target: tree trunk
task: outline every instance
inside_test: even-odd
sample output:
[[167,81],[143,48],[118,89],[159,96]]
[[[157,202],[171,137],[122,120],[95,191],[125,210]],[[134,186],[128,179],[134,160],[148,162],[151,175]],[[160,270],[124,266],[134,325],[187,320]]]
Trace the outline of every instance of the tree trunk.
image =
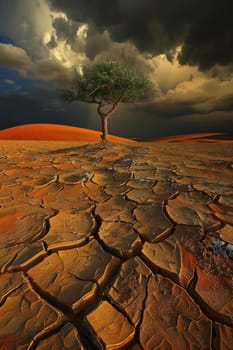
[[108,140],[108,117],[104,116],[101,116],[102,124],[102,132],[101,139],[102,137],[102,142],[107,142]]
[[[99,102],[97,110],[102,122],[102,136],[101,134],[102,142],[104,143],[108,142],[108,120],[111,115],[115,112],[119,105],[120,100],[116,102],[118,103],[112,103],[112,107],[106,112],[103,111],[104,104]],[[123,98],[123,95],[122,96]]]

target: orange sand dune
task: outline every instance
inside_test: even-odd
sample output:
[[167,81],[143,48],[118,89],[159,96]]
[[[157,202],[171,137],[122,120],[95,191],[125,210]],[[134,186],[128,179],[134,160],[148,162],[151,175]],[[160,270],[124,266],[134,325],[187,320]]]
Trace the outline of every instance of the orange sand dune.
[[[70,141],[84,141],[97,142],[101,140],[101,133],[97,131],[76,127],[54,124],[25,124],[27,125],[22,125],[5,129],[0,131],[0,139],[11,140],[33,140]],[[109,135],[109,140],[114,142],[133,142],[133,140],[125,138]]]

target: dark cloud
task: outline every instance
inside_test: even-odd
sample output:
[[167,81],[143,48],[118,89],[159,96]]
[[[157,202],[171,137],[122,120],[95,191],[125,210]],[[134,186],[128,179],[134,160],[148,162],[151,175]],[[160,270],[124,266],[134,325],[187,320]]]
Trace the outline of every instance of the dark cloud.
[[64,18],[55,18],[52,24],[56,31],[57,38],[60,40],[67,40],[67,36],[71,36],[73,40],[73,38],[75,34],[72,30],[72,28],[69,24],[73,22],[68,21]]
[[151,104],[145,107],[144,110],[146,113],[159,116],[161,118],[171,119],[176,118],[182,116],[191,115],[195,113],[193,106],[190,103],[183,101],[179,102],[175,102],[173,103],[171,102],[167,102],[165,107],[164,105],[165,104],[160,102]]
[[229,0],[217,1],[201,1],[198,7],[200,12],[192,23],[192,25],[185,39],[185,44],[180,55],[180,63],[198,64],[201,70],[207,70],[216,64],[225,65],[231,64],[233,60],[233,23],[232,19],[233,7],[233,2]]
[[[181,115],[175,115],[174,108],[168,107],[168,110],[164,105],[164,108],[146,108],[142,109],[132,106],[122,105],[109,121],[109,128],[111,133],[122,136],[143,139],[148,139],[163,136],[194,133],[205,132],[224,132],[229,133],[233,128],[233,112],[214,112],[203,114],[204,115],[195,114],[193,110],[190,115],[190,110],[187,106],[180,104],[178,107],[181,112]],[[186,109],[187,115],[185,112]]]
[[[215,106],[215,110],[218,111],[233,111],[233,94],[230,95],[226,96],[225,96],[218,100],[217,101]],[[233,121],[232,122],[233,124]],[[233,128],[232,129],[233,131]]]
[[92,25],[91,25],[88,30],[88,36],[87,38],[85,52],[88,58],[92,60],[98,55],[106,52],[110,52],[112,48],[112,42],[108,32],[106,31],[99,33],[96,27]]
[[[190,116],[188,117],[192,119],[192,115],[196,115],[198,114],[203,115],[215,111],[215,106],[210,104],[208,110],[203,107],[197,107],[196,103],[208,103],[209,97],[203,97],[203,99],[196,100],[191,98],[190,95],[190,99],[177,101],[177,99],[172,101],[167,98],[165,100],[156,102],[149,104],[144,107],[144,111],[149,115],[159,116],[161,118],[168,120],[174,119],[186,116]],[[226,105],[224,110],[229,110]]]
[[[5,43],[11,43],[24,49],[30,57],[37,59],[42,58],[46,55],[48,51],[44,45],[42,45],[43,39],[43,32],[49,31],[51,19],[47,10],[49,5],[40,0],[33,1],[23,0],[0,0],[0,32]],[[6,39],[10,38],[10,40]]]
[[70,43],[73,43],[75,40],[77,36],[77,34],[76,36],[77,30],[80,24],[79,24],[74,21],[67,20],[64,18],[55,18],[52,23],[53,26],[56,31],[56,33],[58,40],[64,40]]
[[55,48],[57,45],[57,41],[54,35],[52,35],[49,42],[48,42],[47,46],[51,49]]
[[33,64],[31,70],[28,71],[28,76],[32,78],[33,79],[43,81],[49,81],[49,80],[53,81],[56,86],[56,84],[63,85],[64,88],[65,87],[69,86],[74,76],[74,71],[73,73],[72,69],[68,69],[63,66],[57,62],[55,62],[49,59],[45,60],[40,60]]
[[180,63],[185,64],[198,65],[200,69],[206,70],[217,64],[226,65],[232,62],[233,58],[233,23],[232,19],[233,7],[233,2],[230,0],[171,0],[114,0],[110,1],[106,0],[47,0],[51,5],[53,9],[65,12],[69,18],[76,21],[94,23],[100,33],[107,29],[110,33],[113,40],[120,42],[131,41],[137,46],[140,51],[155,54],[165,53],[171,61],[176,47],[183,44],[183,49],[179,56]]

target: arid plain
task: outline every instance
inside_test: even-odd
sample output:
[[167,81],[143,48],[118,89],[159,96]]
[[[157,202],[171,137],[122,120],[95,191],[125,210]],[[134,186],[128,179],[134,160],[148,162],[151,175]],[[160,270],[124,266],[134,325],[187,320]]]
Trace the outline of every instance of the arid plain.
[[0,339],[0,350],[121,349],[140,350],[233,349],[233,142],[218,136],[206,136],[201,138],[142,143],[109,143],[105,148],[101,143],[66,141],[0,141]]

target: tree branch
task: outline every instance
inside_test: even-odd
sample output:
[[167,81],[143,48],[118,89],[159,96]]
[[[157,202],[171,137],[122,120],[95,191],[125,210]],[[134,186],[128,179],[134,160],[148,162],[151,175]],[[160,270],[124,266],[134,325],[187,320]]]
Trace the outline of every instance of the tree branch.
[[103,105],[102,104],[102,103],[99,103],[98,106],[97,111],[100,116],[103,117],[106,115],[104,113],[101,109]]
[[88,96],[91,96],[102,87],[100,86],[96,87],[92,92],[90,92]]
[[123,92],[118,99],[117,98],[116,104],[119,104],[124,98],[126,92]]
[[101,109],[104,107],[104,103],[102,102],[99,103],[97,110],[100,116],[105,118],[106,117],[112,116],[110,115],[113,114],[118,107],[119,104],[123,99],[125,95],[125,92],[121,94],[117,100],[114,99],[115,102],[111,102],[112,106],[107,112],[105,112]]
[[114,103],[115,105],[116,101],[112,93],[112,91],[110,87],[106,84],[99,86],[94,89],[90,94],[89,92],[89,96],[91,96],[96,92],[102,88],[106,88],[110,97],[110,98],[112,102],[113,105]]
[[116,101],[112,93],[112,91],[110,87],[106,84],[107,85],[103,85],[103,87],[105,87],[107,89],[110,96],[113,104],[117,103],[116,102]]

